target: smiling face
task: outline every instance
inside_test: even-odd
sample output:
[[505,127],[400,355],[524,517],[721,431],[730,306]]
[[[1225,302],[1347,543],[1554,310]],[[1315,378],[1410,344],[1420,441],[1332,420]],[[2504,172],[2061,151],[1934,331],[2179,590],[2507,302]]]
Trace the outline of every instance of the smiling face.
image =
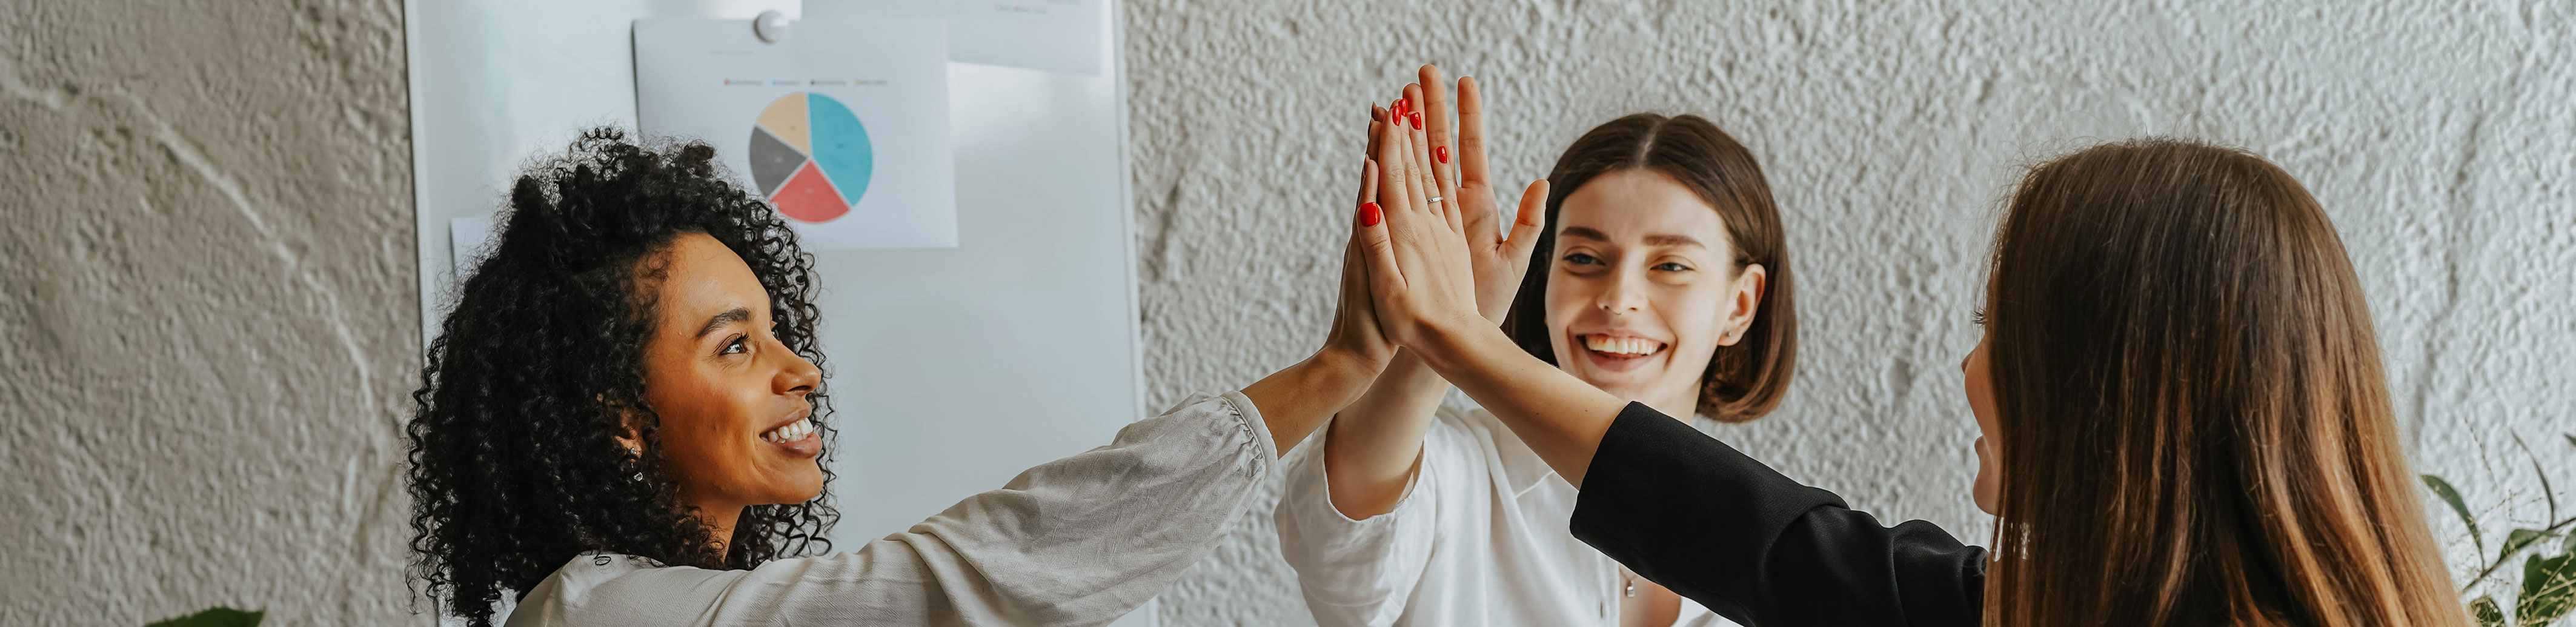
[[1718,212],[1692,191],[1662,173],[1647,169],[1627,169],[1601,174],[1567,196],[1559,208],[1546,293],[1546,321],[1559,368],[1622,399],[1643,402],[1677,418],[1692,415],[1703,376],[1717,347],[1740,342],[1758,307],[1765,271],[1758,264],[1736,269],[1729,234]]
[[812,408],[806,397],[820,384],[820,369],[782,344],[772,333],[770,299],[751,269],[734,253],[708,234],[681,234],[656,261],[664,276],[648,283],[657,319],[644,347],[645,397],[659,419],[658,439],[685,502],[713,515],[754,505],[801,503],[816,497],[824,486],[818,460],[823,443],[809,419]]

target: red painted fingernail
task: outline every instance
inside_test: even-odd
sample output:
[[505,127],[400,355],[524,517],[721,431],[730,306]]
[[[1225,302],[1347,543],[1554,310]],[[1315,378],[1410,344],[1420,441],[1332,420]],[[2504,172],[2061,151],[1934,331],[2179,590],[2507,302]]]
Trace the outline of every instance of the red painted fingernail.
[[1412,127],[1416,130],[1420,130],[1422,127],[1422,118],[1419,112],[1409,112],[1409,117]]
[[1434,146],[1433,153],[1438,162],[1445,164],[1449,162],[1449,154],[1446,146]]
[[1378,203],[1372,201],[1361,204],[1359,212],[1359,217],[1363,226],[1376,226],[1382,219],[1382,210]]

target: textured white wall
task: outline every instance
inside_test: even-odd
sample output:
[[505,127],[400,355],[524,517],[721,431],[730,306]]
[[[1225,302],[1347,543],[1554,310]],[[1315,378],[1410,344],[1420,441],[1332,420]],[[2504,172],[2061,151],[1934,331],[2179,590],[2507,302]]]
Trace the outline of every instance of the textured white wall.
[[[2281,164],[2315,192],[2341,228],[2377,314],[2393,391],[2423,470],[2449,475],[2489,517],[2531,522],[2547,513],[2509,434],[2519,432],[2574,491],[2576,450],[2558,436],[2576,424],[2576,144],[2576,9],[2562,0],[2515,2],[1809,2],[1425,1],[1371,4],[1134,0],[1125,9],[1148,376],[1154,404],[1243,384],[1312,350],[1324,329],[1366,104],[1387,100],[1423,61],[1478,76],[1488,90],[1501,177],[1538,178],[1564,145],[1592,125],[1629,112],[1697,113],[1717,121],[1762,157],[1787,221],[1801,292],[1801,367],[1791,396],[1773,416],[1726,434],[1747,451],[1888,519],[1924,518],[1982,540],[1986,525],[1966,497],[1973,435],[1954,364],[1976,339],[1969,319],[1993,213],[2022,165],[2098,140],[2164,133],[2246,146]],[[1165,625],[1288,625],[1309,623],[1266,515],[1249,516],[1226,545],[1162,598]],[[2436,532],[2462,533],[2444,512]]]
[[299,0],[288,2],[78,0],[0,3],[0,625],[139,625],[219,604],[270,611],[270,625],[368,625],[424,622],[406,613],[403,540],[408,534],[398,437],[420,351],[411,244],[411,198],[399,3],[391,0]]
[[[1885,8],[1829,3],[1418,2],[1392,5],[1136,0],[1126,10],[1149,371],[1154,403],[1241,385],[1312,350],[1329,315],[1332,273],[1362,112],[1425,60],[1477,75],[1489,85],[1502,175],[1532,178],[1582,129],[1628,111],[1698,113],[1719,121],[1763,156],[1793,233],[1806,339],[1797,389],[1777,415],[1727,434],[1749,451],[1890,518],[1924,518],[1976,535],[1984,528],[1965,498],[1971,432],[1951,365],[1974,339],[1966,320],[1992,209],[2021,164],[2097,139],[2165,132],[2255,148],[2306,181],[2338,220],[2378,313],[2394,391],[2425,470],[2452,476],[2495,529],[2546,515],[2511,433],[2527,437],[2566,490],[2576,483],[2576,452],[2555,434],[2576,429],[2576,129],[2576,11],[2563,2],[2362,2],[2039,4],[1923,2]],[[399,15],[394,2],[14,2],[0,9],[0,624],[138,624],[219,603],[270,608],[274,625],[405,622],[398,428],[417,353]],[[1266,515],[1257,514],[1163,600],[1166,625],[1306,624]]]

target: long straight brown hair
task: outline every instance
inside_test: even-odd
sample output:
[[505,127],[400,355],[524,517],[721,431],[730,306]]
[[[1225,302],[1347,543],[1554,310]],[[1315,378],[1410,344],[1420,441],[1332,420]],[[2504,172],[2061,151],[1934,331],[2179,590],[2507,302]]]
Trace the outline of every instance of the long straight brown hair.
[[2037,167],[2023,181],[1997,233],[1986,315],[2003,478],[1996,555],[1985,593],[1988,625],[2154,625],[2455,626],[2467,624],[2426,523],[2397,434],[2370,315],[2342,242],[2315,199],[2285,171],[2249,153],[2186,141],[2149,139],[2093,147]]

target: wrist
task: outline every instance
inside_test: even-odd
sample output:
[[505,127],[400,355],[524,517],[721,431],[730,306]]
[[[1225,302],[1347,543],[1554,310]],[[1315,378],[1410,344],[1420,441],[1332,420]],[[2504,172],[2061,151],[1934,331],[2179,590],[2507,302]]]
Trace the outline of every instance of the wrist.
[[1416,391],[1441,387],[1444,381],[1425,363],[1419,350],[1401,348],[1378,376],[1378,385]]
[[1364,382],[1375,378],[1387,365],[1386,359],[1367,356],[1346,348],[1327,346],[1308,358],[1301,366],[1316,376],[1339,382],[1352,381]]
[[1518,348],[1501,331],[1498,323],[1489,323],[1480,316],[1429,322],[1425,326],[1429,332],[1425,334],[1421,346],[1409,347],[1409,351],[1437,372],[1446,373],[1476,360],[1481,353],[1503,347]]

